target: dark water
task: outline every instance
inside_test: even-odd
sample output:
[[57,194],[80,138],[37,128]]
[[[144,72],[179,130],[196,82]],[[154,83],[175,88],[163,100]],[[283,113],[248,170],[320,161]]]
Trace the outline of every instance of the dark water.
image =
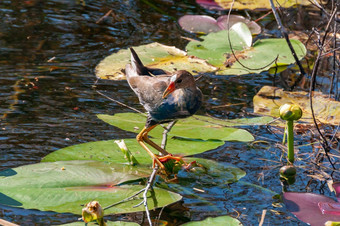
[[[123,48],[154,42],[175,46],[184,49],[186,42],[181,36],[195,37],[181,30],[175,22],[179,17],[186,14],[203,14],[214,15],[213,11],[204,10],[191,1],[156,0],[152,1],[88,1],[84,4],[75,0],[33,0],[29,1],[9,0],[1,0],[0,5],[0,137],[0,170],[39,162],[41,158],[54,151],[64,147],[85,142],[135,136],[110,126],[97,119],[96,114],[110,114],[129,111],[96,93],[92,86],[95,80],[94,71],[96,64],[106,56]],[[202,157],[229,162],[246,171],[248,175],[242,179],[243,183],[232,184],[223,188],[210,188],[202,197],[208,201],[209,205],[191,197],[184,197],[183,201],[165,209],[161,218],[173,224],[177,224],[192,220],[201,220],[208,216],[229,215],[236,217],[245,225],[258,225],[263,209],[268,209],[264,225],[303,225],[289,213],[278,200],[272,198],[273,194],[281,192],[281,186],[277,176],[281,152],[274,144],[282,140],[282,131],[270,131],[265,126],[247,127],[258,139],[267,141],[256,145],[227,142],[224,146],[200,155]],[[296,73],[293,69],[274,77],[267,73],[256,75],[221,77],[207,74],[198,82],[205,96],[205,105],[198,114],[209,114],[221,118],[250,117],[252,110],[252,98],[263,85],[273,85],[284,86],[283,77]],[[0,206],[0,218],[23,225],[43,225],[58,224],[75,221],[79,216],[18,209]],[[142,110],[140,105],[125,81],[113,82],[99,82],[98,90],[113,95],[117,100]],[[297,179],[296,189],[303,191],[323,192],[321,184],[314,179],[305,190],[309,178],[303,177]],[[278,33],[270,16],[260,23],[265,26],[266,36],[274,36]],[[142,222],[143,214],[129,214],[110,218]],[[289,23],[292,29],[310,29],[312,23],[306,23],[307,18],[299,24]],[[298,9],[286,12],[293,18],[298,15],[304,17]],[[96,24],[96,22],[112,8],[112,15]],[[301,147],[300,152],[309,151],[311,147]],[[252,13],[255,19],[264,13]],[[301,139],[298,144],[305,144],[310,141]],[[263,190],[248,183],[262,186]]]

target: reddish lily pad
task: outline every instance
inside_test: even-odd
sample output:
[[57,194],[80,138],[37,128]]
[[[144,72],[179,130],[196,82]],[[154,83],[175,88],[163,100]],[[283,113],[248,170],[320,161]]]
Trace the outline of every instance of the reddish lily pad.
[[298,218],[303,221],[313,226],[314,224],[315,226],[324,225],[328,221],[340,221],[340,216],[338,215],[327,214],[323,214],[319,207],[319,202],[327,203],[332,205],[337,203],[336,201],[330,198],[323,195],[316,194],[310,193],[286,192],[283,195],[284,203],[287,209],[291,212]]
[[204,8],[211,10],[225,10],[220,6],[213,0],[196,0],[197,5],[198,4]]
[[228,16],[226,15],[221,16],[216,20],[212,17],[204,15],[185,15],[180,18],[179,21],[180,26],[185,30],[189,32],[198,33],[205,33],[216,32],[222,30],[227,30],[235,24],[239,22],[245,23],[248,27],[252,34],[257,34],[261,33],[261,28],[256,22],[248,20],[242,16],[236,15],[230,15],[229,20],[229,27],[227,23],[228,21]]

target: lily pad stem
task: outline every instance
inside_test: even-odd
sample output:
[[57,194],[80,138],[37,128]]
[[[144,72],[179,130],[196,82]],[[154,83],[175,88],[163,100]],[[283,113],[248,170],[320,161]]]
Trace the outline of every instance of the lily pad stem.
[[288,159],[291,164],[295,163],[294,162],[294,139],[293,124],[293,120],[288,120],[287,123],[287,138],[288,154]]

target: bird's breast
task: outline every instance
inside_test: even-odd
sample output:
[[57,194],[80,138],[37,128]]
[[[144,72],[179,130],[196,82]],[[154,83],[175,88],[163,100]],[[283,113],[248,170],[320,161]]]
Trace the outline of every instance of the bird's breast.
[[166,99],[162,99],[160,103],[153,109],[149,112],[152,119],[159,122],[164,121],[169,121],[190,116],[198,110],[201,105],[202,101],[202,95],[199,90],[195,91],[188,89],[179,89],[170,94]]

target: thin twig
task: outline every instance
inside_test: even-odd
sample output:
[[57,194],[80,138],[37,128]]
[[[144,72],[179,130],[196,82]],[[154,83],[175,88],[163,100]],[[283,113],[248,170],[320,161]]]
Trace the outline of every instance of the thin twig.
[[167,142],[167,135],[169,131],[170,133],[171,128],[176,124],[177,120],[170,122],[167,127],[164,128],[162,141],[161,144],[161,148],[164,149],[165,149]]
[[124,199],[115,203],[103,208],[104,210],[108,209],[112,207],[120,204],[126,202],[133,200],[141,193],[143,192],[145,188],[143,188],[143,189],[139,191],[131,196]]
[[151,174],[146,187],[143,189],[141,190],[144,191],[143,196],[143,201],[140,203],[134,206],[135,207],[137,207],[143,204],[144,204],[145,209],[148,221],[150,226],[152,226],[152,222],[151,219],[150,214],[147,203],[147,192],[148,192],[150,188],[152,188],[155,177],[158,170],[158,169],[157,165],[153,170],[152,174]]
[[113,11],[112,9],[110,10],[106,13],[106,14],[96,21],[96,24],[98,24],[103,20],[109,16]]
[[331,82],[329,92],[329,97],[331,96],[333,89],[334,81],[336,73],[336,46],[337,42],[336,33],[337,35],[336,27],[336,23],[334,23],[333,34],[334,38],[333,43],[334,47],[333,52],[333,68]]
[[335,169],[335,167],[330,158],[328,154],[329,149],[329,145],[326,138],[322,134],[316,121],[315,115],[313,107],[313,98],[314,85],[316,78],[316,73],[317,73],[324,45],[332,19],[333,19],[336,13],[336,7],[330,18],[326,27],[324,36],[321,41],[320,44],[320,49],[313,68],[311,78],[311,82],[309,90],[309,95],[310,105],[313,121],[316,128],[319,134],[323,141],[321,144],[329,161],[334,169]]
[[234,4],[235,0],[232,1],[228,14],[227,21],[227,26],[228,30],[227,34],[229,46],[233,56],[238,63],[243,67],[249,70],[261,70],[267,68],[269,66],[270,66],[277,60],[278,56],[271,62],[268,64],[260,68],[252,68],[248,67],[239,61],[239,60],[236,55],[232,46],[231,40],[230,37],[230,29],[229,18]]
[[97,90],[96,91],[97,93],[114,102],[120,105],[130,109],[141,114],[146,116],[146,114],[136,109],[125,104],[110,97]]
[[258,18],[255,20],[253,21],[256,22],[256,23],[261,20],[267,16],[272,13],[272,11],[268,11],[268,12],[259,18]]
[[[278,24],[278,28],[279,28],[282,34],[286,40],[287,43],[296,62],[299,68],[302,75],[305,76],[306,74],[306,73],[303,68],[301,63],[298,58],[296,53],[292,45],[288,36],[288,34],[284,26],[283,25],[272,0],[269,0],[271,5],[272,10],[275,18]],[[302,77],[301,78],[302,80]]]
[[264,209],[262,211],[261,221],[260,219],[259,226],[262,226],[264,222],[265,216],[267,211],[268,210]]

